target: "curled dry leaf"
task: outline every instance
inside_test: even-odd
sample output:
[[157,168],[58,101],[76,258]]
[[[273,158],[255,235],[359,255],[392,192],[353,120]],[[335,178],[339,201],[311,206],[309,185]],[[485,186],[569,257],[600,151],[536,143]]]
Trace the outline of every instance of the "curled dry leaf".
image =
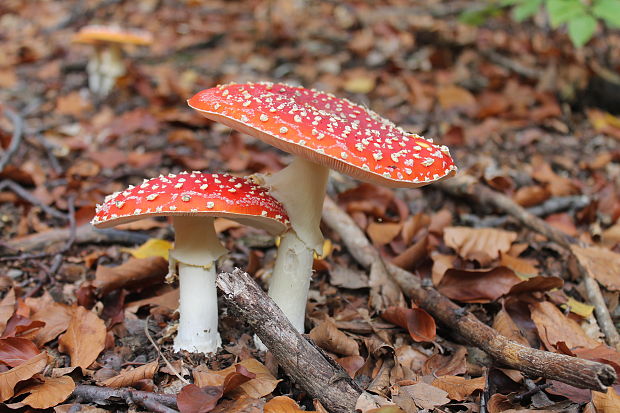
[[609,250],[597,247],[583,247],[572,245],[571,250],[581,265],[585,268],[589,275],[610,290],[615,291],[620,291],[620,277],[617,276],[620,274],[620,255]]
[[[292,399],[286,396],[277,396],[272,399],[265,404],[264,409],[264,413],[297,413],[308,412],[301,409],[296,402]],[[319,413],[315,411],[309,413]]]
[[410,386],[404,386],[400,387],[401,393],[410,396],[418,407],[430,410],[450,402],[450,398],[447,398],[448,393],[440,388],[421,382]]
[[142,288],[147,284],[152,284],[163,283],[165,277],[168,272],[168,264],[166,260],[160,256],[151,256],[151,257],[139,259],[135,258],[130,259],[125,263],[115,267],[109,267],[101,265],[97,267],[95,278],[93,284],[96,288],[99,294],[105,294],[120,288],[124,288],[129,290]]
[[194,384],[190,384],[182,388],[177,397],[177,405],[181,413],[206,413],[211,411],[217,404],[223,394],[223,388],[220,386],[208,386],[201,388]]
[[564,281],[561,278],[552,276],[548,277],[544,276],[535,276],[519,283],[513,286],[507,294],[517,294],[529,292],[540,291],[548,291],[556,288],[560,288],[564,285]]
[[3,333],[7,325],[8,320],[12,317],[15,311],[16,305],[16,297],[14,288],[12,288],[5,296],[0,302],[0,334]]
[[484,303],[493,301],[509,292],[513,286],[518,284],[522,281],[513,271],[506,267],[498,267],[490,270],[466,270],[450,269],[446,271],[438,286],[438,290],[447,297],[454,300],[470,303]]
[[364,365],[365,361],[362,356],[349,356],[336,359],[336,362],[341,365],[351,378],[355,378],[355,373]]
[[400,232],[402,227],[402,223],[392,223],[386,222],[380,223],[372,221],[368,226],[366,230],[369,237],[375,246],[381,246],[390,243]]
[[5,330],[1,337],[1,338],[14,337],[29,338],[27,339],[33,338],[44,325],[45,323],[41,321],[34,321],[27,317],[16,312],[8,321]]
[[513,270],[519,277],[524,278],[529,278],[538,275],[539,272],[533,263],[536,261],[512,256],[507,253],[500,253],[500,260],[499,265],[507,267]]
[[488,265],[494,260],[499,258],[499,254],[508,252],[512,243],[516,240],[517,234],[513,232],[500,230],[491,228],[480,228],[478,229],[466,227],[448,227],[444,229],[444,240],[446,245],[454,249],[462,257],[469,260],[475,260],[484,266]]
[[467,370],[467,362],[466,358],[467,354],[467,349],[462,346],[458,346],[455,352],[450,355],[435,354],[426,360],[422,369],[422,373],[426,375],[431,374],[435,376],[454,375],[459,375],[464,374]]
[[509,314],[503,307],[496,315],[493,322],[493,328],[506,337],[523,345],[529,346],[529,342],[522,334],[518,327]]
[[0,339],[0,362],[11,367],[16,367],[28,361],[40,353],[40,351],[32,341],[22,338],[11,337],[9,338]]
[[106,380],[101,383],[105,386],[114,388],[131,386],[140,380],[145,379],[152,379],[159,365],[158,360],[154,361],[138,367],[123,371],[119,374]]
[[358,345],[355,340],[347,336],[346,334],[339,330],[333,322],[328,320],[322,322],[311,330],[309,334],[310,338],[320,347],[330,352],[346,356],[360,355]]
[[71,307],[65,304],[53,302],[32,315],[32,320],[41,321],[46,324],[39,330],[34,338],[35,343],[40,346],[56,338],[67,329],[71,319],[72,313]]
[[485,384],[485,377],[481,377],[472,379],[468,379],[458,376],[440,376],[432,382],[432,386],[439,388],[447,392],[450,399],[458,401],[462,401],[469,397],[474,392],[478,390],[483,391]]
[[76,306],[72,308],[72,317],[66,332],[59,338],[59,351],[69,354],[71,361],[71,367],[79,366],[85,369],[94,362],[105,346],[106,330],[105,323],[94,313],[81,306]]
[[15,386],[21,381],[29,379],[44,369],[47,363],[47,352],[42,352],[24,363],[10,370],[0,374],[0,402],[3,402],[12,397],[14,393]]
[[616,392],[613,387],[610,387],[607,392],[608,393],[604,393],[593,391],[592,394],[592,401],[596,409],[596,413],[616,413],[620,411],[620,396]]
[[43,378],[43,382],[28,386],[20,391],[18,395],[30,393],[21,403],[37,409],[46,409],[55,406],[64,401],[69,397],[76,387],[72,378],[68,376],[63,376],[55,378]]
[[281,380],[276,379],[264,365],[255,359],[250,358],[242,361],[239,363],[222,370],[218,371],[205,370],[200,368],[194,369],[194,382],[201,387],[208,386],[224,386],[226,378],[229,374],[236,372],[237,366],[242,366],[250,373],[254,374],[255,377],[239,385],[239,390],[248,396],[254,398],[264,397],[273,391]]
[[584,331],[577,322],[567,317],[552,303],[546,301],[544,302],[538,302],[530,305],[531,317],[536,326],[540,338],[549,351],[554,351],[558,342],[564,342],[569,349],[580,347],[591,348],[597,347],[600,343],[586,335]]
[[434,319],[424,309],[418,308],[388,307],[380,316],[387,321],[406,329],[409,333],[412,339],[417,342],[429,342],[435,340],[436,330],[436,325]]

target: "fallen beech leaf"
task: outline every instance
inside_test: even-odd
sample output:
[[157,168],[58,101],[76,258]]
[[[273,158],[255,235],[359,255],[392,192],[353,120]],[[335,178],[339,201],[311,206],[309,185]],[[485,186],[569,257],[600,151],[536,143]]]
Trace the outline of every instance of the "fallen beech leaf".
[[240,398],[233,400],[224,400],[218,404],[212,412],[215,413],[263,413],[263,410],[265,402],[263,399],[258,399],[245,396],[241,396]]
[[584,318],[588,318],[593,312],[594,306],[583,303],[578,301],[571,297],[568,297],[567,303],[560,306],[563,308],[568,308],[571,312],[580,316]]
[[206,413],[211,411],[217,404],[219,400],[223,395],[223,390],[221,386],[208,386],[201,388],[194,384],[190,384],[182,388],[177,397],[177,405],[181,413]]
[[443,86],[440,86],[437,91],[437,96],[440,106],[444,109],[463,108],[468,109],[475,108],[477,104],[475,97],[468,90],[458,86],[452,85],[447,85]]
[[465,373],[467,369],[467,363],[466,359],[467,353],[467,349],[462,346],[458,346],[455,352],[450,355],[435,354],[427,359],[422,367],[422,371],[424,375],[433,374],[434,376],[455,375],[460,375]]
[[392,259],[392,263],[406,270],[414,270],[416,266],[428,256],[428,235],[425,235],[398,255]]
[[95,279],[93,283],[101,295],[105,294],[122,287],[128,290],[143,288],[145,285],[149,285],[163,283],[165,277],[168,272],[168,264],[166,260],[159,256],[154,256],[141,259],[133,258],[124,263],[116,267],[98,266],[96,270]]
[[567,317],[551,302],[546,301],[544,302],[538,302],[530,305],[531,317],[537,328],[541,340],[549,351],[555,351],[555,345],[559,342],[564,342],[569,349],[580,347],[591,348],[597,347],[600,343],[592,338],[588,337],[584,331],[577,322]]
[[511,270],[506,267],[498,267],[490,270],[466,270],[450,269],[446,271],[437,288],[444,295],[451,299],[463,302],[472,303],[484,303],[492,301],[508,293],[512,287],[520,283],[521,279]]
[[81,306],[74,306],[72,309],[72,317],[66,332],[59,339],[59,351],[69,354],[71,361],[71,367],[79,366],[84,369],[88,368],[96,359],[105,346],[106,332],[105,323],[94,313]]
[[509,251],[511,244],[517,239],[517,233],[490,228],[448,227],[444,229],[444,240],[447,246],[453,248],[462,257],[469,260],[475,260],[484,266],[488,265],[494,260],[498,258],[500,253],[505,253]]
[[8,321],[4,332],[0,338],[15,337],[28,338],[33,338],[46,323],[39,321],[34,321],[29,318],[19,314],[16,312]]
[[364,365],[365,361],[362,356],[349,356],[336,359],[336,362],[341,365],[351,378],[355,378],[355,373]]
[[[286,396],[277,396],[272,399],[265,404],[264,409],[264,413],[289,413],[306,412],[308,411],[302,410],[294,400]],[[309,413],[319,413],[315,411],[313,412],[308,412]]]
[[440,388],[421,382],[410,386],[404,386],[400,387],[401,392],[406,394],[413,398],[414,401],[417,406],[423,409],[433,409],[436,407],[449,403],[450,399],[446,397],[448,393]]
[[594,391],[592,393],[592,401],[596,409],[596,413],[616,413],[620,411],[620,396],[616,392],[613,387],[607,389],[607,393],[603,393]]
[[179,307],[179,290],[178,288],[159,295],[158,295],[140,300],[131,302],[126,305],[126,309],[132,312],[137,312],[140,307],[147,305],[158,306],[163,307],[167,309],[173,310]]
[[145,379],[152,379],[159,366],[158,360],[154,361],[138,367],[123,371],[119,374],[106,380],[101,383],[105,386],[114,388],[131,386],[140,380]]
[[465,379],[464,377],[456,376],[440,376],[432,382],[432,386],[439,388],[447,392],[450,399],[458,401],[462,401],[469,397],[475,390],[483,390],[485,385],[485,377],[481,377],[472,379]]
[[546,291],[558,288],[560,288],[564,285],[564,281],[561,278],[552,276],[548,277],[544,276],[536,276],[525,280],[511,287],[511,288],[508,294],[518,294],[527,292],[542,291]]
[[21,403],[37,409],[46,409],[55,406],[64,401],[69,397],[76,387],[72,378],[68,376],[62,376],[55,378],[45,377],[43,383],[38,383],[29,386],[19,391],[18,395],[30,393]]
[[620,291],[620,277],[617,276],[620,274],[620,255],[609,250],[597,247],[581,247],[574,245],[570,248],[577,258],[580,264],[585,268],[589,275],[594,278],[608,289],[614,291]]
[[310,338],[320,347],[328,351],[345,356],[359,355],[359,350],[357,342],[338,329],[332,321],[324,321],[312,329],[309,334]]
[[538,269],[534,265],[535,260],[529,260],[509,255],[509,253],[501,253],[499,265],[507,267],[511,269],[521,278],[530,278],[535,276],[539,274]]
[[47,363],[47,352],[42,352],[24,363],[10,370],[0,374],[0,402],[3,402],[10,398],[14,395],[14,387],[21,381],[29,379],[44,369]]
[[536,185],[530,186],[525,186],[518,189],[513,196],[513,200],[520,205],[527,208],[532,206],[537,205],[545,201],[551,197],[551,194],[549,190],[542,186]]
[[44,322],[46,324],[37,333],[33,341],[38,345],[41,346],[57,337],[66,330],[70,322],[72,314],[72,310],[70,306],[62,303],[53,302],[32,315],[31,319]]
[[435,340],[436,330],[436,325],[434,319],[426,311],[421,308],[388,307],[381,315],[383,319],[394,324],[406,329],[409,333],[412,339],[417,342],[429,342]]
[[583,389],[577,388],[572,386],[558,381],[552,380],[547,380],[547,382],[553,385],[544,391],[548,392],[548,393],[565,397],[576,403],[589,403],[592,399],[592,391],[588,389]]
[[524,337],[516,324],[512,319],[507,311],[503,307],[496,315],[493,322],[493,328],[503,335],[517,342],[526,346],[530,346],[528,340]]
[[16,367],[28,361],[40,353],[39,349],[37,347],[32,341],[22,338],[11,337],[9,338],[0,339],[0,363],[3,363],[11,367]]
[[276,379],[262,363],[255,359],[249,358],[225,369],[218,371],[195,369],[193,373],[195,383],[201,387],[210,386],[224,386],[226,378],[228,375],[237,371],[237,366],[243,367],[256,376],[240,385],[238,391],[242,392],[248,396],[254,398],[264,397],[273,391],[281,380]]
[[343,85],[344,90],[350,93],[358,93],[365,94],[371,92],[375,87],[376,82],[374,76],[368,75],[358,75],[348,79]]
[[391,405],[389,406],[385,406],[378,408],[364,411],[364,413],[407,413],[400,407],[395,405]]
[[16,297],[14,288],[11,289],[0,302],[0,335],[4,332],[8,321],[13,315],[15,311],[16,303]]
[[388,222],[380,223],[372,221],[367,227],[366,231],[373,244],[377,246],[381,246],[390,243],[400,232],[402,227],[402,223],[390,223]]
[[433,262],[432,271],[432,277],[433,285],[438,286],[445,273],[448,269],[453,268],[453,264],[457,256],[452,255],[442,254],[435,252],[431,253],[431,258]]
[[335,264],[329,269],[330,279],[330,283],[331,285],[349,289],[369,288],[369,280],[368,275],[364,272],[350,268],[350,266],[341,265]]
[[164,259],[168,260],[168,253],[171,248],[173,248],[173,244],[169,241],[155,238],[151,238],[145,242],[145,243],[134,249],[121,249],[125,252],[129,252],[134,258],[140,259],[153,257],[158,256]]
[[586,112],[589,120],[591,124],[597,132],[601,132],[608,135],[620,140],[620,118],[617,117],[609,113],[596,109],[587,109]]

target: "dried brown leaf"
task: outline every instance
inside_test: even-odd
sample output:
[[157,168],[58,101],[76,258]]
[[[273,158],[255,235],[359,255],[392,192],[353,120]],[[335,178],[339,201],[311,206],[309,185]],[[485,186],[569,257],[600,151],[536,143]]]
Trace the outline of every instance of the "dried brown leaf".
[[401,392],[412,397],[416,405],[421,408],[430,410],[442,405],[449,403],[450,399],[446,397],[449,393],[437,387],[421,382],[418,383],[410,386],[403,386],[400,388]]
[[523,278],[527,278],[538,275],[539,273],[538,269],[534,266],[535,261],[517,257],[512,256],[507,253],[501,253],[499,265],[507,267],[511,269],[519,276]]
[[14,288],[11,289],[0,302],[0,334],[3,333],[7,325],[8,320],[11,318],[15,311],[16,305],[16,297]]
[[449,227],[448,227],[444,229],[444,240],[447,246],[453,248],[462,257],[469,260],[475,260],[484,266],[488,265],[494,260],[499,258],[499,254],[508,252],[512,243],[517,239],[517,233],[490,228]]
[[349,356],[336,359],[336,362],[341,365],[351,378],[355,377],[355,373],[364,365],[365,361],[362,356]]
[[94,313],[81,306],[75,306],[72,310],[72,317],[66,332],[59,338],[59,351],[69,354],[71,361],[71,367],[79,366],[85,369],[94,362],[105,346],[106,330],[105,323]]
[[496,315],[493,322],[493,328],[503,335],[517,342],[526,346],[529,346],[529,343],[525,337],[523,336],[515,322],[512,319],[506,310],[503,307]]
[[617,276],[620,274],[620,255],[609,250],[597,247],[582,247],[574,245],[570,248],[577,258],[580,264],[585,268],[589,275],[594,278],[608,289],[614,291],[620,291],[620,277]]
[[34,343],[28,339],[11,337],[12,338],[6,338],[0,339],[0,363],[3,363],[11,367],[16,367],[28,361],[40,353],[40,351]]
[[71,319],[72,313],[71,307],[65,304],[54,302],[33,314],[32,319],[45,322],[45,325],[39,330],[34,338],[35,343],[40,346],[41,346],[57,337],[66,330],[69,325]]
[[542,291],[548,291],[556,288],[560,288],[564,285],[564,281],[561,278],[552,276],[548,277],[544,276],[535,276],[519,283],[513,286],[510,290],[508,294],[518,294],[527,292]]
[[43,382],[30,385],[20,391],[18,395],[30,393],[21,403],[37,409],[46,409],[58,405],[67,399],[72,393],[76,386],[72,378],[68,376],[63,376],[54,378],[43,377]]
[[47,363],[47,352],[42,352],[24,363],[3,373],[0,373],[0,402],[3,402],[12,397],[14,393],[15,386],[21,381],[29,379],[44,369]]
[[433,386],[441,389],[447,392],[450,399],[458,401],[462,401],[469,397],[474,392],[478,390],[483,390],[485,385],[485,377],[481,377],[472,379],[466,379],[460,376],[442,376],[435,379],[432,383]]
[[610,387],[607,392],[608,393],[604,393],[593,391],[592,394],[592,401],[596,409],[596,413],[616,413],[620,411],[620,396],[616,392],[613,387]]
[[123,371],[119,374],[106,380],[101,383],[105,386],[114,388],[131,386],[140,380],[147,379],[152,379],[159,366],[158,360],[154,361],[138,367]]
[[390,243],[400,232],[402,227],[402,223],[393,223],[387,222],[379,223],[372,221],[368,226],[366,230],[369,237],[375,246],[381,246]]
[[166,260],[158,255],[146,258],[138,259],[133,258],[122,264],[116,267],[98,266],[96,272],[93,284],[97,289],[100,294],[105,294],[122,287],[128,290],[140,289],[147,285],[151,285],[163,283],[165,277],[168,272],[168,264]]
[[435,354],[426,360],[423,366],[422,371],[424,375],[433,374],[434,376],[455,375],[460,375],[465,373],[467,369],[467,363],[466,359],[467,353],[467,349],[462,346],[458,346],[455,352],[450,355]]
[[328,320],[322,322],[311,330],[309,334],[310,338],[320,347],[328,351],[345,356],[359,355],[359,350],[357,342],[338,329],[334,323]]
[[[296,413],[307,412],[300,408],[296,402],[292,399],[286,396],[276,396],[264,405],[264,413]],[[309,413],[319,413],[314,411]]]
[[211,411],[217,404],[220,399],[223,395],[223,390],[221,386],[209,386],[201,388],[194,384],[190,384],[182,388],[177,397],[177,405],[181,413],[206,413]]
[[255,359],[249,358],[239,363],[222,370],[215,371],[198,368],[193,371],[195,383],[201,387],[210,386],[224,386],[225,380],[228,375],[236,371],[237,366],[242,366],[249,372],[255,375],[255,377],[239,386],[239,390],[250,397],[257,398],[263,397],[271,393],[276,387],[281,380],[276,379],[264,365]]
[[463,302],[474,303],[484,303],[492,301],[508,293],[513,286],[518,284],[522,281],[514,272],[506,267],[498,267],[490,270],[466,270],[450,269],[446,271],[437,288],[443,294],[451,299]]
[[421,308],[388,307],[380,316],[387,321],[406,329],[409,333],[412,339],[417,342],[429,342],[435,340],[436,330],[436,325],[434,319],[426,311]]
[[554,351],[555,347],[558,342],[564,342],[569,349],[580,347],[591,348],[597,347],[600,343],[586,335],[584,331],[577,322],[567,317],[552,303],[546,301],[544,302],[538,302],[530,305],[531,317],[537,328],[540,338],[549,351]]

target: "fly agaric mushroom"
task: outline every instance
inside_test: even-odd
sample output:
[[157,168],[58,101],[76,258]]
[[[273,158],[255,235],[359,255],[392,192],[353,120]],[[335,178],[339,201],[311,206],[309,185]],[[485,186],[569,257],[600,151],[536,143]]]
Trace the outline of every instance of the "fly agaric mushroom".
[[179,308],[180,316],[178,332],[173,345],[176,351],[183,350],[206,353],[215,352],[222,342],[218,332],[218,317],[214,262],[227,251],[219,242],[213,225],[215,217],[223,217],[266,230],[272,234],[280,234],[288,228],[288,217],[282,205],[263,188],[246,179],[223,174],[213,174],[197,172],[183,172],[177,175],[172,174],[144,181],[141,185],[129,187],[124,191],[109,195],[98,208],[92,224],[100,228],[106,228],[152,216],[172,216],[175,233],[175,247],[169,252],[170,274],[179,274],[180,303]]
[[123,59],[122,46],[126,45],[147,46],[153,43],[152,35],[148,32],[134,29],[124,29],[112,26],[90,25],[84,27],[74,36],[73,42],[93,45],[95,49],[95,53],[94,57],[90,59],[87,66],[87,70],[89,82],[89,87],[94,93],[104,96],[108,94],[116,82],[117,79],[126,73],[126,67]]
[[419,187],[455,175],[456,169],[447,147],[433,144],[431,140],[407,132],[372,111],[346,100],[323,92],[282,84],[262,83],[225,85],[201,91],[188,101],[189,105],[208,118],[255,137],[296,156],[291,164],[274,175],[260,177],[274,196],[284,205],[289,214],[292,228],[282,236],[269,291],[270,295],[301,333],[304,328],[305,307],[312,269],[313,252],[321,253],[323,238],[319,227],[328,174],[330,168],[360,180],[391,187]]

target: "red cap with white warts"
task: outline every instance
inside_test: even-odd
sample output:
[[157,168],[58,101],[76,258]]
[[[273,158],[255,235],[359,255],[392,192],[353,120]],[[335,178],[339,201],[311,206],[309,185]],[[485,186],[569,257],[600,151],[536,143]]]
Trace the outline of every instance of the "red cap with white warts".
[[372,111],[344,99],[323,92],[282,84],[254,83],[250,84],[230,84],[204,90],[191,98],[187,103],[208,118],[260,139],[284,151],[294,154],[361,180],[394,187],[419,187],[456,174],[456,167],[446,146],[436,145],[420,136],[405,131]]
[[263,188],[244,178],[223,174],[213,174],[197,172],[183,172],[176,175],[172,174],[147,180],[137,186],[131,186],[124,191],[115,193],[107,197],[102,205],[98,205],[92,224],[100,228],[105,228],[142,219],[146,216],[214,216],[232,219],[248,225],[264,229],[273,234],[278,234],[286,230],[290,222],[284,207]]

